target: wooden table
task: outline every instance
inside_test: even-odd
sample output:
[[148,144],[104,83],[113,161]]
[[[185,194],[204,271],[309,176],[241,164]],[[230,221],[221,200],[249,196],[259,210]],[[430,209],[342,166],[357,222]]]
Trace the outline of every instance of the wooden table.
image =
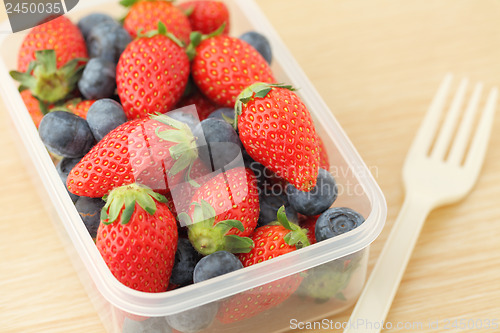
[[[494,0],[449,0],[435,1],[359,0],[343,1],[309,0],[256,0],[333,112],[374,174],[386,196],[388,204],[388,220],[382,233],[372,246],[370,268],[374,264],[404,198],[400,172],[408,148],[433,95],[444,74],[449,71],[485,82],[486,87],[500,84],[500,3]],[[470,196],[458,204],[437,210],[428,219],[387,319],[392,324],[424,322],[422,329],[405,330],[412,332],[444,332],[443,325],[448,321],[451,329],[446,332],[467,332],[451,326],[454,320],[500,320],[500,116],[497,116],[485,165],[476,187]],[[9,124],[3,103],[0,107],[0,138],[3,152],[0,164],[0,319],[0,332],[103,332],[103,328],[34,189],[8,130]],[[340,321],[348,321],[350,309],[334,319]],[[426,324],[440,320],[441,330],[433,329]],[[404,328],[390,331],[403,332]]]

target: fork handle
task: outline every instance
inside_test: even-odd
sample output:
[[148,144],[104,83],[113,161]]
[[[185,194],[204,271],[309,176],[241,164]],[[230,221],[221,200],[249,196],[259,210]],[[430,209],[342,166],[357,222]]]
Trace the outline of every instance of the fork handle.
[[384,327],[384,322],[405,270],[423,225],[429,213],[432,209],[432,205],[423,197],[413,194],[407,193],[404,203],[394,224],[383,249],[359,298],[344,332],[345,333],[379,333]]

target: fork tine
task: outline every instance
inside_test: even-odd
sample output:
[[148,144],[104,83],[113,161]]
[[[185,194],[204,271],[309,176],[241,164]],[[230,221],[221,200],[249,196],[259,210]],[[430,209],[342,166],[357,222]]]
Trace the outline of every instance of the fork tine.
[[480,98],[483,86],[482,83],[478,83],[475,87],[473,94],[470,100],[461,123],[455,139],[452,145],[448,158],[447,162],[456,165],[461,163],[463,159],[464,154],[467,147],[467,142],[470,135],[472,129],[473,121],[474,117],[477,112]]
[[458,118],[465,96],[466,89],[468,84],[468,80],[464,78],[461,81],[452,103],[441,128],[434,147],[432,151],[431,156],[433,158],[443,159],[447,148],[450,144],[451,139],[453,134],[453,129],[455,128]]
[[495,114],[498,96],[498,90],[495,86],[490,93],[485,107],[475,134],[473,138],[464,166],[470,173],[472,177],[477,177],[481,168],[487,148]]
[[412,145],[411,150],[418,154],[426,155],[431,144],[437,129],[439,120],[450,88],[452,78],[452,74],[447,74],[443,80],[436,94],[433,99],[431,104],[418,131],[415,139]]

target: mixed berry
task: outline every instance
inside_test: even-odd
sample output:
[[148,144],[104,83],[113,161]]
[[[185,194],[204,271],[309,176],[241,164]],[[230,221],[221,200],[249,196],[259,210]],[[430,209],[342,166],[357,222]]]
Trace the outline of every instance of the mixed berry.
[[[56,18],[31,30],[19,50],[18,68],[10,74],[20,82],[21,95],[47,149],[58,162],[57,170],[100,253],[114,276],[126,286],[143,292],[163,292],[203,281],[254,265],[340,235],[361,225],[365,219],[351,208],[333,207],[338,195],[336,180],[328,170],[330,165],[324,144],[316,131],[311,113],[293,87],[278,82],[273,72],[271,44],[263,34],[252,30],[236,38],[231,35],[230,14],[224,3],[217,1],[188,1],[177,5],[169,1],[122,0],[129,11],[122,23],[103,13],[92,13],[75,24],[65,17]],[[356,261],[351,261],[339,269],[322,269],[318,274],[294,275],[271,283],[268,287],[282,290],[278,297],[270,297],[251,290],[214,305],[201,306],[190,313],[166,318],[166,322],[180,331],[195,331],[207,326],[216,318],[223,324],[249,318],[281,303],[294,293],[319,298],[337,297],[348,282]],[[330,279],[338,283],[321,293],[321,286]]]

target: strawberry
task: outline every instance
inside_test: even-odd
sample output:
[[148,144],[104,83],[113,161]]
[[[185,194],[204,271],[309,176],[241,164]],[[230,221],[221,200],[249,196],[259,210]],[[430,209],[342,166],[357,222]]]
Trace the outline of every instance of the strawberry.
[[145,32],[155,29],[159,21],[163,22],[168,30],[185,44],[189,43],[189,38],[191,31],[191,27],[188,19],[183,11],[173,5],[171,1],[159,0],[123,0],[119,3],[130,8],[124,20],[124,27],[130,34],[133,38],[137,37],[139,31]]
[[72,100],[71,100],[65,104],[65,108],[72,112],[73,113],[85,119],[86,119],[87,114],[89,109],[95,101],[96,100],[88,100],[74,99]]
[[96,240],[96,246],[114,276],[125,285],[135,290],[147,292],[163,292],[167,290],[171,273],[174,263],[178,237],[176,221],[166,204],[166,198],[144,186],[136,184],[130,184],[114,189],[105,198],[106,204],[101,211],[101,223],[98,229]]
[[182,9],[188,17],[192,30],[197,31],[203,34],[209,34],[217,30],[221,25],[225,23],[225,28],[222,34],[228,34],[230,27],[229,12],[225,4],[219,1],[188,1],[178,5],[178,7]]
[[197,149],[195,140],[188,126],[165,115],[160,115],[147,118],[132,120],[121,125],[109,133],[91,149],[71,171],[67,180],[67,186],[70,193],[91,197],[102,197],[116,187],[137,182],[150,187],[157,191],[167,192],[169,186],[173,186],[183,180],[182,171],[190,165],[197,157]]
[[198,158],[193,163],[191,169],[185,170],[183,175],[183,179],[192,181],[181,182],[169,188],[170,192],[169,194],[170,198],[169,202],[169,206],[171,210],[176,216],[183,212],[188,213],[192,200],[193,196],[199,187],[211,179],[213,175],[202,160]]
[[55,103],[64,99],[74,91],[83,71],[84,67],[82,63],[86,62],[86,59],[80,58],[73,58],[59,68],[57,66],[59,59],[58,53],[54,50],[40,50],[35,52],[35,59],[31,61],[25,72],[13,71],[10,72],[11,77],[21,83],[20,90],[24,90],[29,89],[32,95],[41,101],[50,104]]
[[180,99],[185,89],[189,74],[189,60],[180,43],[171,33],[167,32],[165,25],[159,22],[157,31],[153,31],[144,36],[138,38],[129,44],[121,56],[118,63],[116,77],[118,93],[128,119],[144,117],[155,112],[165,113],[170,110]]
[[[303,279],[302,274],[295,274],[236,295],[223,302],[217,316],[222,323],[229,323],[249,318],[268,310],[280,304],[290,297],[299,287]],[[272,225],[267,225],[257,228],[254,232],[251,237],[255,245],[251,252],[239,254],[239,258],[245,268],[293,251],[309,245],[305,230],[292,223],[287,220],[284,207],[281,207],[278,212],[278,224]]]
[[177,103],[176,108],[179,108],[195,104],[198,115],[200,121],[206,119],[211,113],[217,109],[217,105],[211,101],[198,90],[199,89],[194,88],[192,92],[189,95],[182,97],[178,104]]
[[68,18],[61,16],[57,18],[33,28],[26,36],[23,41],[18,54],[18,72],[26,72],[30,64],[35,58],[35,52],[42,50],[56,50],[57,58],[57,68],[61,67],[71,60],[77,58],[87,58],[86,44],[80,31],[77,26],[72,23]]
[[241,140],[250,157],[275,173],[279,177],[283,178],[302,191],[309,191],[315,186],[319,169],[319,152],[317,136],[311,115],[304,104],[289,86],[275,85],[263,83],[256,83],[243,91],[239,96],[235,109],[237,126]]
[[251,241],[246,236],[250,235],[256,227],[260,210],[257,183],[253,172],[249,169],[238,167],[217,175],[201,186],[196,192],[191,200],[193,204],[188,218],[186,213],[179,214],[179,218],[184,225],[188,225],[189,229],[188,236],[196,250],[202,254],[207,255],[220,250],[224,250],[236,253],[248,251],[252,245]]
[[194,31],[191,42],[186,51],[192,60],[192,75],[194,83],[197,85],[201,92],[218,105],[229,107],[234,107],[237,96],[241,93],[243,89],[256,82],[276,82],[271,69],[263,57],[249,44],[237,38],[224,35],[220,35],[223,25],[219,30],[212,34],[202,36]]
[[320,215],[315,215],[317,216],[301,216],[299,219],[299,226],[307,231],[307,236],[309,240],[310,244],[312,244],[316,243],[315,230],[315,228],[316,222]]
[[45,106],[39,100],[32,96],[31,92],[28,90],[23,90],[20,94],[25,105],[36,127],[38,128],[41,121],[44,115],[47,111]]

